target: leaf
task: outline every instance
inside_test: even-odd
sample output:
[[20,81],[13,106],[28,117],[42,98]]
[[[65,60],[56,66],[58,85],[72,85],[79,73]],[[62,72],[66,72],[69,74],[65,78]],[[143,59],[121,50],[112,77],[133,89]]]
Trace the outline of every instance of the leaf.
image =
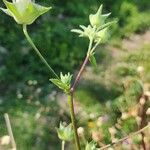
[[70,88],[71,84],[72,75],[70,73],[63,75],[61,71],[60,75],[60,79],[50,79],[51,82],[55,84],[55,85],[61,89],[66,93],[69,93]]
[[95,67],[97,67],[97,63],[96,59],[94,55],[94,53],[90,55],[89,60],[91,64]]
[[72,29],[71,32],[76,32],[74,33],[82,34],[84,32],[78,29]]
[[108,27],[112,25],[113,24],[117,23],[117,20],[113,20],[113,21],[108,22],[104,24],[98,28],[98,31],[103,30],[103,29]]
[[66,126],[64,126],[60,121],[60,125],[59,128],[56,128],[59,139],[66,141],[70,141],[73,140],[73,134],[74,134],[72,129],[72,125],[70,124]]
[[66,92],[69,90],[69,86],[68,86],[61,81],[62,80],[56,79],[50,79],[50,81],[56,85],[58,87]]
[[12,17],[12,16],[11,12],[7,9],[4,9],[0,7],[0,11],[1,10],[8,15]]
[[98,150],[96,147],[96,143],[94,141],[90,141],[92,142],[86,144],[85,150]]

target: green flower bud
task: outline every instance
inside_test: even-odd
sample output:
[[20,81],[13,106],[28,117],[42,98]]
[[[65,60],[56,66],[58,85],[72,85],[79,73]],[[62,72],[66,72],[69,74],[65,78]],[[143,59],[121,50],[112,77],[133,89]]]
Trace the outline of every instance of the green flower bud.
[[63,141],[69,141],[73,140],[73,132],[71,124],[67,125],[69,126],[64,126],[61,122],[59,128],[56,128],[59,139],[61,139]]
[[96,147],[96,143],[94,141],[90,141],[92,142],[86,144],[85,150],[98,150]]
[[49,80],[61,89],[66,93],[68,93],[70,89],[72,76],[70,73],[63,75],[61,72],[60,75],[60,79],[51,79]]
[[44,7],[40,5],[36,4],[30,0],[13,0],[13,2],[12,3],[7,1],[8,0],[3,0],[4,3],[7,9],[0,8],[0,9],[8,15],[14,18],[17,23],[20,24],[30,25],[31,24],[41,15],[45,13],[51,9],[51,7]]
[[95,40],[95,42],[99,42],[104,43],[108,40],[109,36],[108,31],[108,26],[107,28],[103,28],[105,29],[98,31],[100,32],[97,32]]
[[72,75],[70,73],[63,75],[61,71],[60,76],[61,82],[65,84],[70,87],[71,79],[72,79]]
[[97,28],[104,24],[106,19],[110,14],[110,13],[102,15],[102,11],[103,5],[101,5],[98,10],[96,14],[93,14],[89,15],[89,18],[90,22],[93,27],[96,26]]

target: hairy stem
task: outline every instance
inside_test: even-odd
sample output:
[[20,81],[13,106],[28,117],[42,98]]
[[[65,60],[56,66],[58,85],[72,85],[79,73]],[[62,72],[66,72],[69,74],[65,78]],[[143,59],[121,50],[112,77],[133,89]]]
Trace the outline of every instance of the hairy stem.
[[107,149],[112,146],[114,146],[128,139],[129,138],[130,138],[137,135],[138,134],[142,133],[142,132],[150,127],[150,124],[137,131],[123,138],[118,140],[118,141],[112,143],[100,148],[99,150],[102,150]]
[[73,128],[75,141],[76,147],[77,150],[81,150],[80,145],[79,139],[77,131],[76,123],[74,110],[73,99],[73,93],[72,91],[69,95],[68,93],[68,102],[70,109],[71,120]]
[[33,42],[29,35],[27,30],[27,26],[25,25],[23,25],[23,31],[26,38],[29,43],[35,51],[38,56],[39,56],[42,61],[47,67],[54,76],[59,79],[59,77],[58,76],[48,63],[39,51],[38,49]]
[[65,141],[62,141],[62,146],[61,150],[65,150]]

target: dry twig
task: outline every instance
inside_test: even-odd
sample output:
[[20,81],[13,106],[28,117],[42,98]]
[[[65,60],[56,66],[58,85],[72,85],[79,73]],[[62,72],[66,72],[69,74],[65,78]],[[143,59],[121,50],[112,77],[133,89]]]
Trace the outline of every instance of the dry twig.
[[110,144],[104,146],[99,149],[99,150],[103,150],[108,148],[112,146],[114,146],[130,138],[131,137],[132,137],[140,133],[142,133],[142,132],[150,127],[150,124],[148,124],[148,125],[137,131],[133,133],[132,133],[129,135],[121,139],[117,140],[117,141]]
[[9,116],[6,112],[4,115],[4,116],[7,128],[10,138],[12,147],[13,150],[17,150],[15,141],[12,130],[10,121]]

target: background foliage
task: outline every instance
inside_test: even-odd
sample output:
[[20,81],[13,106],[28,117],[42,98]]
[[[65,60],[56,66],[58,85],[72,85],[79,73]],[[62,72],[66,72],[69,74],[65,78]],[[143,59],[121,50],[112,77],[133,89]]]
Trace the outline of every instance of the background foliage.
[[[54,127],[59,124],[60,119],[68,121],[68,112],[63,109],[64,105],[59,103],[63,96],[57,93],[50,83],[48,81],[49,77],[51,76],[43,64],[39,60],[26,41],[23,35],[21,26],[15,24],[11,18],[2,13],[1,12],[0,29],[0,113],[0,136],[6,134],[6,131],[3,116],[5,112],[9,113],[12,119],[12,123],[17,144],[20,150],[34,149],[38,150],[51,148],[57,149],[58,142]],[[63,0],[46,1],[36,1],[48,6],[52,5],[53,9],[38,20],[30,28],[30,32],[34,41],[53,68],[59,73],[61,71],[65,72],[69,71],[74,72],[82,62],[87,48],[87,40],[77,38],[75,34],[69,33],[71,29],[87,23],[88,19],[88,14],[95,12],[101,3],[104,5],[105,12],[112,12],[111,18],[118,18],[118,23],[112,27],[111,40],[109,44],[122,49],[121,41],[124,38],[130,37],[133,33],[142,33],[150,28],[150,16],[149,18],[150,3],[146,0],[138,1],[140,0],[103,0],[99,1],[93,0],[71,0],[73,1]],[[98,49],[98,55],[97,55],[99,66],[97,71],[93,70],[97,76],[92,76],[92,79],[88,79],[88,82],[86,76],[76,95],[77,99],[85,112],[87,113],[87,120],[81,120],[79,114],[79,124],[86,128],[90,127],[85,122],[93,123],[100,114],[103,115],[111,112],[113,119],[102,127],[105,129],[109,127],[116,122],[117,117],[121,115],[121,112],[126,110],[119,110],[120,106],[127,105],[123,109],[129,108],[135,104],[137,97],[141,94],[142,90],[140,82],[144,82],[138,76],[137,70],[138,65],[142,65],[145,69],[144,81],[149,83],[150,67],[148,57],[150,54],[149,45],[144,45],[136,53],[132,53],[128,49],[126,56],[119,59],[117,58],[113,58],[110,51],[103,47]],[[132,131],[135,120],[132,118],[122,125],[124,129],[127,133]],[[110,142],[110,136],[107,131],[104,135],[104,142]],[[126,83],[133,83],[125,90],[122,85],[124,79]],[[113,107],[115,109],[106,108],[102,108],[106,104]],[[91,113],[97,114],[92,118],[89,117]],[[133,104],[129,103],[131,98],[133,99]],[[3,5],[1,1],[0,3],[1,7]],[[100,79],[96,77],[100,75]],[[118,135],[121,136],[122,132]]]

